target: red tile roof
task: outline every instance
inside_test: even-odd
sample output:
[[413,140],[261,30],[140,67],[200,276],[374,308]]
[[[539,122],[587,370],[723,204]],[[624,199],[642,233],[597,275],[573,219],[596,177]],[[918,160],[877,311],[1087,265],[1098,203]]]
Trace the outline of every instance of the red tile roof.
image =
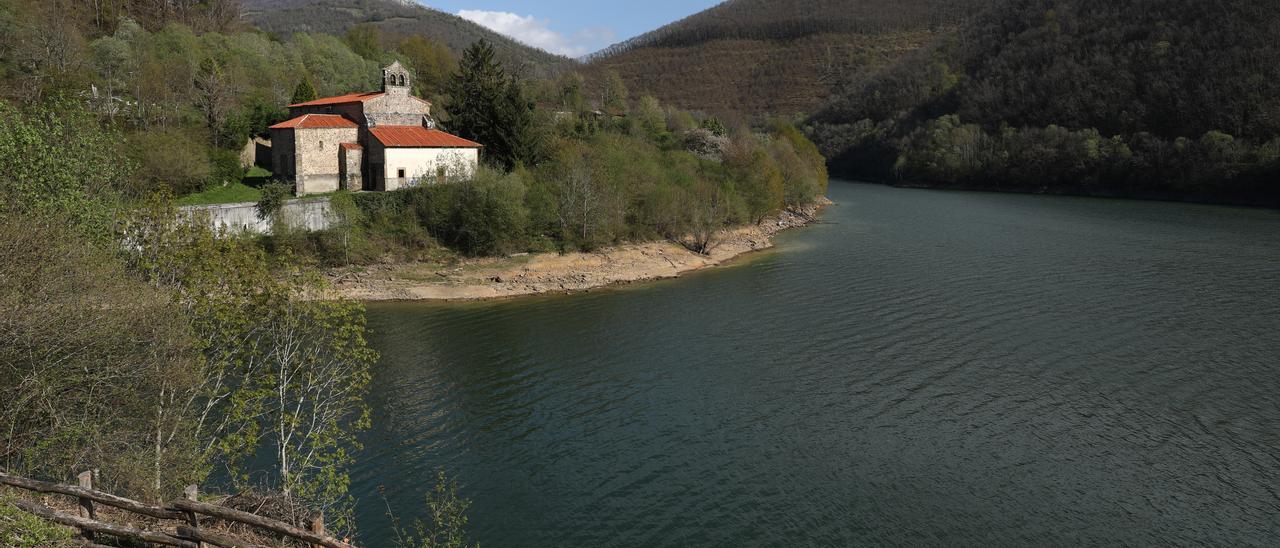
[[358,143],[341,143],[341,148],[351,150],[359,150],[363,147]]
[[323,98],[311,101],[289,105],[289,107],[299,107],[318,106],[360,103],[381,97],[385,92],[376,92],[354,93],[333,97]]
[[341,128],[358,128],[357,124],[339,115],[317,114],[306,114],[278,124],[269,127],[272,129],[296,129]]
[[441,131],[418,126],[380,126],[369,129],[372,135],[386,147],[399,148],[483,148],[481,144]]

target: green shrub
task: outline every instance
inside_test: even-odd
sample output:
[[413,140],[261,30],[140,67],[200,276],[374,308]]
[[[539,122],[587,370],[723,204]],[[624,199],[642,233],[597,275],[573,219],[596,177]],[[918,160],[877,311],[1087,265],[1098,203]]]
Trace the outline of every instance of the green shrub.
[[74,533],[71,529],[51,523],[23,511],[12,505],[14,499],[0,494],[0,546],[15,548],[59,548],[76,546],[73,540]]

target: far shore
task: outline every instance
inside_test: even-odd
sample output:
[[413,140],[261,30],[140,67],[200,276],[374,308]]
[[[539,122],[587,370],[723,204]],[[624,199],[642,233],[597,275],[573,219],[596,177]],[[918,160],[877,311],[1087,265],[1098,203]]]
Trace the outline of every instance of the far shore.
[[331,291],[338,296],[369,302],[404,301],[470,301],[500,299],[535,295],[582,292],[603,287],[679,277],[684,274],[717,266],[748,253],[773,247],[773,236],[781,231],[808,225],[816,221],[818,212],[832,202],[824,198],[820,204],[799,210],[785,211],[771,216],[758,224],[723,231],[717,236],[715,246],[707,256],[670,241],[627,244],[590,253],[545,253],[499,258],[473,259],[454,264],[418,263],[379,265],[338,269],[330,272]]

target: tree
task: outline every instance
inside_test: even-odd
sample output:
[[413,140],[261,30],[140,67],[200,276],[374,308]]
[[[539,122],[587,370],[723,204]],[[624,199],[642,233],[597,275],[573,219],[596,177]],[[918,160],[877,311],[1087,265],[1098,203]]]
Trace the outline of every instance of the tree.
[[291,104],[298,104],[313,101],[318,98],[317,93],[309,78],[303,78],[296,87],[291,98]]
[[113,255],[69,229],[64,218],[21,215],[0,216],[0,303],[0,329],[7,339],[0,349],[0,466],[12,472],[70,480],[75,472],[95,466],[108,470],[105,487],[155,501],[177,495],[185,484],[202,481],[206,469],[191,436],[193,425],[190,415],[172,405],[175,396],[189,392],[197,382],[189,373],[200,361],[195,337],[180,310],[161,292],[128,275]]
[[730,141],[723,154],[723,163],[731,180],[744,199],[748,214],[751,220],[758,223],[768,214],[784,207],[785,193],[782,174],[776,162],[772,159],[756,137],[749,135],[739,135]]
[[[271,455],[273,486],[285,494],[300,514],[322,508],[338,528],[349,524],[348,466],[357,443],[350,433],[368,427],[368,413],[363,401],[369,380],[369,369],[377,354],[366,343],[363,307],[349,300],[308,300],[325,289],[316,278],[291,267],[282,275],[273,271],[263,250],[253,240],[215,235],[205,224],[180,221],[169,203],[161,199],[135,211],[120,227],[129,270],[169,295],[191,324],[202,360],[182,377],[194,379],[188,390],[172,391],[168,408],[188,410],[192,427],[187,435],[208,463],[222,464],[236,481],[248,480],[246,470],[256,456]],[[179,439],[182,435],[170,429],[163,438]]]
[[627,112],[629,103],[629,91],[620,74],[617,71],[611,70],[606,73],[605,80],[602,87],[602,95],[601,99],[602,105],[605,109],[614,113],[623,113]]
[[581,113],[584,109],[585,101],[583,93],[583,89],[585,85],[585,81],[581,74],[573,71],[562,76],[559,81],[558,92],[561,108],[569,112],[576,113]]
[[97,239],[109,237],[113,205],[116,201],[122,184],[132,176],[134,164],[122,153],[120,146],[122,140],[117,132],[103,128],[78,101],[56,99],[19,109],[0,101],[0,217],[25,213],[40,217],[55,216]]
[[157,128],[132,134],[127,139],[128,156],[138,166],[137,175],[131,178],[124,190],[134,197],[142,197],[161,190],[166,190],[176,195],[183,195],[201,190],[210,179],[212,173],[208,148],[197,132],[194,137],[191,130]]
[[352,51],[366,59],[378,62],[384,54],[381,32],[377,27],[371,24],[366,23],[353,26],[346,32],[345,39]]
[[133,56],[129,44],[120,38],[112,37],[102,37],[89,45],[91,62],[103,77],[103,82],[106,86],[105,94],[102,98],[103,104],[102,110],[110,117],[114,118],[118,107],[116,94],[119,88],[124,87],[124,74],[133,62]]
[[449,76],[455,70],[457,60],[451,50],[442,44],[419,35],[415,35],[406,38],[400,42],[398,49],[408,60],[414,71],[414,81],[419,90],[424,95],[432,95],[442,93]]
[[213,57],[205,57],[200,63],[195,75],[194,88],[196,95],[196,103],[205,119],[206,126],[211,130],[215,130],[214,137],[215,145],[220,145],[217,130],[221,128],[227,119],[238,91],[235,87],[223,63]]
[[450,114],[450,129],[461,136],[485,144],[488,157],[508,170],[520,163],[533,164],[539,159],[541,137],[534,121],[534,105],[526,98],[520,82],[508,76],[500,63],[496,60],[493,48],[487,41],[479,40],[464,52],[457,72],[451,76],[447,89],[450,100],[445,109]]
[[662,107],[661,103],[655,97],[646,95],[641,98],[635,112],[635,116],[644,130],[650,135],[657,135],[667,130],[666,119],[666,114]]
[[392,515],[395,544],[398,548],[466,548],[479,545],[470,544],[466,539],[465,528],[468,519],[466,514],[471,505],[471,501],[458,497],[456,482],[450,481],[443,470],[438,470],[437,475],[437,483],[433,490],[426,495],[426,507],[428,511],[428,520],[416,519],[412,533],[400,527],[398,518]]

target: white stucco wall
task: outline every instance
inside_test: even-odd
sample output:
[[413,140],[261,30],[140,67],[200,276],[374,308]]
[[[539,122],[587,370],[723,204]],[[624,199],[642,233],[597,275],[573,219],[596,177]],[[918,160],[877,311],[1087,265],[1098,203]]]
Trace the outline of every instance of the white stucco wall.
[[[384,178],[388,192],[417,184],[419,180],[425,177],[427,182],[435,182],[438,172],[438,167],[443,166],[447,169],[449,177],[470,177],[476,172],[479,159],[479,150],[471,148],[386,148],[384,155]],[[398,173],[402,168],[406,176],[404,180],[398,179]]]

